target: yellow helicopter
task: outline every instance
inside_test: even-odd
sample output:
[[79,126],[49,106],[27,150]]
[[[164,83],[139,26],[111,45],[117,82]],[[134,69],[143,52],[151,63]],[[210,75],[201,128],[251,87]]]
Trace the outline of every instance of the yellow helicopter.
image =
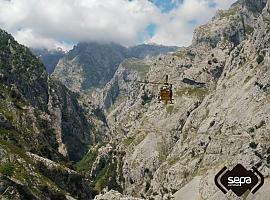
[[168,82],[169,76],[167,75],[165,75],[165,79],[164,79],[163,83],[154,82],[144,81],[138,81],[136,82],[147,84],[153,84],[162,85],[162,88],[161,86],[158,98],[159,102],[161,101],[165,103],[166,104],[168,104],[169,101],[171,105],[172,103],[173,105],[173,94],[172,87],[173,85]]

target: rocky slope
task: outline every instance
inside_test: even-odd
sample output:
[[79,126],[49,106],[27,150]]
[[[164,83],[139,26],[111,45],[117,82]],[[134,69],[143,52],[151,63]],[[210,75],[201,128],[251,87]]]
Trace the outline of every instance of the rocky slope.
[[[93,191],[101,193],[94,199],[153,199],[157,200],[174,199],[209,199],[268,199],[269,195],[270,152],[269,145],[270,81],[269,66],[270,62],[269,47],[270,0],[238,0],[228,11],[219,11],[212,21],[196,29],[192,45],[172,53],[145,58],[149,47],[135,47],[131,52],[136,52],[134,57],[126,48],[114,44],[104,45],[80,43],[60,61],[52,77],[48,78],[42,65],[26,48],[16,43],[13,38],[4,32],[0,31],[0,161],[0,194],[8,199],[91,199],[94,195]],[[214,185],[214,176],[223,166],[232,167],[240,163],[248,169],[255,165],[265,177],[265,185],[254,195],[247,192],[243,197],[238,198],[231,192],[225,195]],[[161,82],[166,74],[173,85],[174,104],[158,103],[157,96],[160,85],[140,84],[139,81]],[[90,95],[71,92],[54,78],[56,77],[74,91],[94,89]],[[67,161],[77,161],[74,172],[74,165]],[[99,77],[94,80],[93,75]]]
[[[109,167],[116,163],[114,178],[119,187],[107,189],[116,189],[124,194],[145,199],[262,199],[268,199],[269,175],[270,171],[269,130],[269,104],[270,77],[269,64],[270,60],[269,49],[270,0],[257,1],[242,0],[235,3],[228,11],[219,11],[211,22],[196,29],[192,45],[174,53],[143,60],[132,59],[124,61],[119,67],[111,81],[101,90],[93,94],[93,98],[106,111],[107,121],[111,131],[111,144],[100,148],[96,153],[90,167],[85,172],[89,176],[107,179]],[[214,176],[224,166],[233,167],[239,162],[249,169],[253,166],[258,168],[266,178],[266,183],[260,191],[254,195],[248,193],[239,198],[231,192],[225,195],[214,185]],[[144,80],[160,82],[167,73],[174,86],[174,104],[167,105],[157,102],[158,86],[139,84],[137,80]],[[116,198],[117,194],[111,192],[96,198],[112,199]],[[114,161],[110,160],[110,153]]]
[[118,66],[124,59],[133,57],[138,58],[143,58],[147,56],[152,56],[171,51],[175,51],[176,47],[170,47],[155,45],[140,45],[128,48],[113,43],[109,44],[100,44],[92,42],[90,43],[83,43],[81,42],[72,49],[64,58],[60,60],[53,74],[53,76],[60,80],[60,81],[70,89],[74,91],[84,91],[93,89],[99,87],[103,87],[113,76]]
[[106,124],[96,114],[94,107],[89,107],[87,111],[78,100],[78,95],[70,91],[64,86],[57,81],[48,77],[44,67],[35,56],[32,55],[29,49],[17,43],[12,36],[1,30],[0,31],[0,146],[0,195],[5,199],[90,199],[95,195],[84,179],[83,176],[73,170],[72,162],[78,161],[88,152],[89,146],[96,143],[97,135],[101,138],[103,133],[98,132],[102,126],[104,133],[107,131]]
[[30,49],[32,53],[38,57],[44,65],[48,74],[52,74],[56,66],[61,58],[64,57],[65,53],[61,48],[55,50],[39,49]]

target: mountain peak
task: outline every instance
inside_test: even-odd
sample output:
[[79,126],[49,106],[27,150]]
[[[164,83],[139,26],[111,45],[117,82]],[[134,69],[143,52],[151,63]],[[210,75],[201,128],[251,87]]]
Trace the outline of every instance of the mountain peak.
[[[176,50],[176,47],[170,47],[155,45],[143,44],[126,48],[118,44],[114,43],[101,44],[96,42],[79,42],[73,49],[68,52],[66,56],[61,59],[55,69],[53,76],[58,78],[69,88],[76,91],[81,90],[86,90],[90,89],[94,87],[102,87],[112,78],[120,63],[125,59],[134,57],[135,58],[140,58],[142,59],[148,56],[149,57],[170,52]],[[75,79],[70,77],[78,77]]]

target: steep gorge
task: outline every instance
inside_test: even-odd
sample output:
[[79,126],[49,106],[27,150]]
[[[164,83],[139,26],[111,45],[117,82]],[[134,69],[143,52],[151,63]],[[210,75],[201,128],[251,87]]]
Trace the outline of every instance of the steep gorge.
[[[111,139],[115,144],[117,152],[122,152],[120,157],[115,153],[115,159],[123,159],[121,174],[117,174],[118,182],[122,186],[123,194],[145,199],[239,199],[232,193],[225,195],[214,185],[214,176],[223,166],[232,167],[239,163],[249,169],[253,166],[257,167],[266,178],[266,183],[258,194],[247,194],[241,199],[267,199],[269,182],[268,178],[269,174],[269,100],[269,1],[254,1],[245,0],[236,2],[228,11],[219,11],[210,23],[197,28],[194,33],[193,44],[174,53],[143,60],[130,59],[121,63],[113,78],[102,90],[92,95],[106,112],[108,124],[111,130]],[[167,73],[170,77],[170,81],[174,86],[174,105],[165,105],[157,102],[158,86],[141,84],[138,81],[160,82]],[[110,192],[96,199],[110,199],[121,194]],[[102,166],[95,162],[91,169]],[[106,157],[104,153],[96,158]],[[95,176],[96,171],[88,172]],[[201,83],[206,86],[199,85],[194,83]]]
[[[264,187],[255,195],[248,193],[240,199],[267,199],[269,195],[270,152],[269,141],[270,86],[269,53],[270,1],[238,0],[228,11],[221,11],[207,24],[199,27],[195,30],[192,45],[174,52],[146,58],[145,53],[135,48],[136,56],[124,57],[122,48],[116,50],[109,49],[110,53],[105,59],[86,44],[82,43],[61,60],[53,76],[48,77],[43,66],[30,52],[27,48],[19,44],[4,31],[0,31],[0,173],[0,193],[8,199],[92,199],[96,192],[111,190],[97,196],[96,199],[153,199],[157,200],[174,199],[239,199],[232,192],[225,195],[213,184],[214,176],[223,166],[232,167],[239,163],[249,169],[253,166],[257,167],[266,178]],[[166,74],[173,85],[174,103],[166,105],[157,101],[159,86],[139,83],[139,81],[161,82]],[[104,70],[108,76],[94,80],[92,72],[86,75],[85,71],[94,58],[98,58],[102,66],[106,64],[109,68],[92,69],[98,77],[104,76]],[[94,44],[105,50],[106,46]],[[117,60],[110,63],[111,56]],[[81,93],[72,92],[68,89],[75,91],[84,91]]]
[[96,143],[96,135],[102,136],[97,127],[103,127],[107,130],[105,122],[101,122],[93,112],[94,108],[90,108],[88,111],[80,105],[78,95],[70,91],[58,81],[48,77],[44,67],[35,56],[32,55],[29,49],[17,43],[12,36],[4,31],[0,30],[0,138],[0,171],[1,175],[0,182],[0,189],[1,197],[9,199],[68,199],[72,198],[87,199],[92,198],[94,194],[82,175],[73,170],[72,163],[79,160],[88,152],[89,146]]

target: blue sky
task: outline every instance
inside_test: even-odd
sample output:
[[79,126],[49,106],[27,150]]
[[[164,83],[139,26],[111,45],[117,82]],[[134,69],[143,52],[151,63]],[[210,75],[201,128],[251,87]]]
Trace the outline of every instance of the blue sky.
[[[161,11],[163,13],[168,13],[172,10],[178,7],[183,1],[183,0],[152,0],[148,0],[157,6]],[[154,23],[150,23],[147,27],[146,30],[151,38],[152,37],[156,34],[155,33],[157,28],[157,25]]]
[[150,37],[154,36],[157,28],[157,25],[153,23],[150,23],[146,28],[146,30],[148,34]]
[[179,6],[183,1],[184,0],[150,0],[150,2],[154,3],[161,11],[167,13]]
[[139,43],[156,43],[165,45],[186,46],[191,43],[193,32],[196,27],[209,21],[214,15],[218,9],[226,9],[237,0],[38,0],[12,0],[8,1],[4,0],[0,0],[0,28],[4,29],[12,34],[21,43],[34,48],[45,48],[52,49],[60,47],[66,50],[71,49],[73,45],[80,41],[115,42],[127,46],[135,45]]
[[[182,5],[184,0],[149,0],[150,2],[154,4],[159,8],[162,13],[169,13],[173,10],[178,8],[178,7]],[[155,35],[156,31],[158,25],[154,23],[151,23],[147,26],[146,31],[147,31],[149,36],[152,37]],[[215,8],[219,5],[213,0],[209,0],[208,2],[208,6],[211,8]],[[192,25],[198,25],[198,21],[196,19],[192,19],[188,22]]]

